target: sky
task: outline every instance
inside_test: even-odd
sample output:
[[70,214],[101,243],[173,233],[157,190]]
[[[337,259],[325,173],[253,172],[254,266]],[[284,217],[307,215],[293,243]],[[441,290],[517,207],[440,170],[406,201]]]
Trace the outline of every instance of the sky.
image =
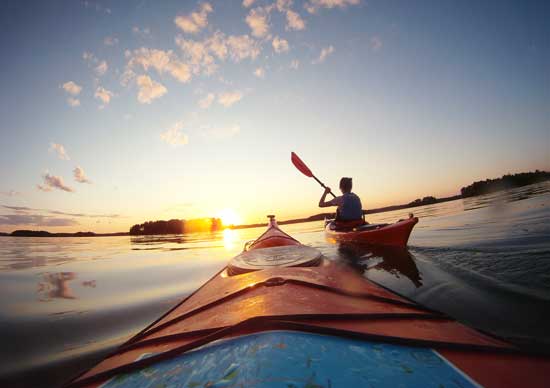
[[365,209],[408,202],[420,197],[454,195],[473,181],[511,173],[550,168],[550,3],[543,1],[431,1],[299,0],[125,1],[103,1],[1,2],[0,69],[0,231],[9,232],[16,229],[111,232],[127,231],[131,225],[148,220],[221,216],[228,221],[247,223],[262,222],[269,213],[281,219],[304,217],[323,211],[316,206],[322,190],[315,181],[300,174],[290,162],[290,151],[296,152],[322,181],[336,189],[341,176],[350,176]]

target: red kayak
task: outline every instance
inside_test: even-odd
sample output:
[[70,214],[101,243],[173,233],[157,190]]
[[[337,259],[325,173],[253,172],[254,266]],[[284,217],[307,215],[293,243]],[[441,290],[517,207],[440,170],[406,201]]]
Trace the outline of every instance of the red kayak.
[[326,236],[331,240],[361,243],[375,245],[396,246],[405,247],[407,243],[412,230],[418,221],[417,217],[411,215],[407,220],[401,220],[393,224],[368,224],[352,227],[346,227],[346,225],[340,225],[332,220],[326,223],[325,230]]
[[267,231],[204,285],[103,360],[67,385],[73,387],[126,388],[135,387],[355,387],[368,386],[391,387],[547,387],[550,376],[550,357],[532,355],[503,340],[474,330],[445,315],[417,304],[371,282],[346,265],[324,258],[319,250],[303,245],[279,229],[272,216]]

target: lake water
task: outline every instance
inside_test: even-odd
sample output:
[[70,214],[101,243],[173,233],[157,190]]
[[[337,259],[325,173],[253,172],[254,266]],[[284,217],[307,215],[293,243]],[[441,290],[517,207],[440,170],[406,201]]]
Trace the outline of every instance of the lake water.
[[[0,386],[56,387],[81,370],[90,366],[107,352],[143,328],[222,269],[230,258],[240,252],[245,242],[258,236],[265,228],[255,228],[214,233],[179,236],[71,238],[26,238],[0,237],[0,339]],[[366,277],[405,296],[446,313],[467,324],[539,349],[550,345],[550,196],[550,181],[494,194],[369,216],[369,222],[393,222],[413,211],[420,219],[411,236],[408,250],[368,249],[359,246],[331,244],[325,240],[322,222],[287,225],[282,228],[305,244],[318,248],[330,259],[347,262]]]

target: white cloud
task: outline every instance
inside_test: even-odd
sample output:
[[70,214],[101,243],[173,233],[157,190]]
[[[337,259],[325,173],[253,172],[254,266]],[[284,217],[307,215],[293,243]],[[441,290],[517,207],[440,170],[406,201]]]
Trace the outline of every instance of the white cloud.
[[59,159],[64,160],[70,160],[70,158],[67,153],[64,146],[61,144],[51,142],[50,145],[49,152],[54,153],[58,156]]
[[208,137],[216,140],[220,140],[229,138],[235,136],[240,133],[240,125],[233,125],[228,127],[209,127],[203,128],[203,134]]
[[75,96],[81,93],[82,87],[72,81],[69,81],[60,86],[69,94]]
[[66,101],[67,101],[67,104],[71,107],[76,107],[80,106],[80,100],[76,98],[70,97],[68,97]]
[[261,78],[263,79],[265,76],[265,69],[261,67],[257,67],[259,68],[255,69],[254,74],[256,77]]
[[207,19],[208,13],[212,12],[213,10],[212,6],[208,3],[201,3],[199,12],[193,12],[189,15],[178,16],[174,19],[174,23],[182,30],[187,33],[197,33],[208,25],[208,21]]
[[83,61],[84,60],[87,62],[97,62],[97,59],[93,53],[86,51],[82,54]]
[[49,173],[44,173],[43,178],[44,186],[40,185],[36,185],[38,189],[44,191],[50,191],[53,189],[57,189],[62,190],[68,192],[74,192],[73,189],[65,185],[62,177],[50,175]]
[[106,72],[108,70],[108,66],[106,61],[104,60],[102,60],[94,69],[97,75],[99,76],[103,76]]
[[256,1],[254,0],[243,0],[242,5],[243,7],[248,8]]
[[153,67],[159,74],[167,72],[173,76],[177,80],[184,83],[189,81],[191,78],[191,68],[185,63],[181,62],[171,50],[167,51],[142,47],[131,52],[127,52],[125,55],[129,58],[123,77],[123,84],[127,83],[127,81],[135,76],[133,69],[139,67],[146,71]]
[[269,28],[268,17],[268,13],[262,8],[256,8],[251,10],[246,17],[246,22],[252,31],[252,35],[258,38],[265,36],[268,32]]
[[225,92],[218,94],[218,103],[226,107],[230,107],[231,106],[242,99],[243,95],[240,91],[235,91],[231,92]]
[[132,29],[132,33],[142,38],[145,38],[150,36],[151,35],[151,31],[150,28],[146,28],[140,29],[139,27],[135,26]]
[[110,91],[100,86],[96,90],[94,95],[97,99],[101,100],[104,104],[108,104],[109,103],[111,98],[114,94]]
[[319,8],[330,8],[328,9],[337,8],[344,8],[349,5],[356,5],[360,3],[360,0],[309,0],[304,6],[308,12],[312,13],[316,13]]
[[167,143],[173,145],[173,146],[184,145],[188,144],[188,136],[180,131],[183,129],[183,122],[177,122],[160,135],[161,139]]
[[282,39],[277,36],[272,40],[272,45],[276,53],[288,52],[289,48],[288,41],[284,39]]
[[80,166],[76,166],[74,170],[73,169],[74,180],[80,183],[86,183],[90,184],[92,183],[86,176],[84,171]]
[[166,93],[167,93],[167,89],[161,84],[156,82],[146,75],[141,75],[137,77],[136,82],[139,87],[138,97],[137,98],[140,103],[145,103],[150,104],[154,99],[159,98]]
[[304,30],[305,28],[305,22],[298,13],[295,12],[291,10],[287,10],[286,13],[287,24],[286,27],[287,30]]
[[291,7],[292,3],[292,0],[277,0],[275,4],[275,5],[278,10],[278,11],[283,12]]
[[215,95],[212,93],[208,93],[206,96],[199,100],[198,104],[200,108],[205,109],[207,109],[211,105],[215,98]]
[[329,55],[330,55],[334,52],[334,48],[331,44],[330,46],[323,48],[322,49],[318,58],[311,63],[316,64],[318,64],[324,62]]
[[118,44],[119,43],[119,39],[113,36],[108,36],[104,38],[104,41],[103,41],[106,46],[114,46]]
[[254,59],[258,56],[260,52],[260,48],[257,42],[255,41],[247,35],[242,35],[238,36],[229,36],[227,40],[227,44],[229,48],[231,58],[235,62],[239,62],[247,58]]
[[370,39],[370,44],[373,51],[378,51],[383,45],[383,43],[380,37],[376,36],[375,36]]
[[291,69],[295,69],[295,70],[299,68],[300,62],[299,60],[295,59],[291,61],[290,66]]

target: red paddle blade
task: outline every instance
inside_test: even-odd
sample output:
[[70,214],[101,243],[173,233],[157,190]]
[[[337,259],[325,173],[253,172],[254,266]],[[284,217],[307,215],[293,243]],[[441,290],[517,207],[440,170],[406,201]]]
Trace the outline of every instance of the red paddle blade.
[[291,160],[295,167],[301,172],[308,177],[313,177],[313,173],[311,171],[303,161],[293,152],[291,152]]

